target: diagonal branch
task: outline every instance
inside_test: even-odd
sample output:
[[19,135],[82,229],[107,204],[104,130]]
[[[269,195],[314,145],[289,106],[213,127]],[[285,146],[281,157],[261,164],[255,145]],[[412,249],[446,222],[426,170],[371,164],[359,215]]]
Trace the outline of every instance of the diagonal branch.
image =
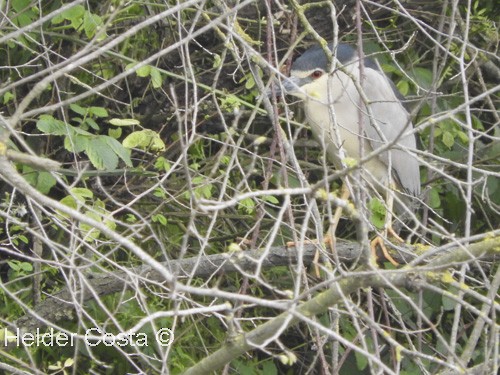
[[[236,272],[242,270],[249,273],[259,264],[260,270],[285,265],[296,265],[299,260],[299,249],[288,248],[281,246],[271,248],[266,259],[260,260],[262,253],[260,249],[254,250],[210,255],[202,258],[195,257],[178,260],[172,260],[161,263],[165,268],[171,270],[179,281],[187,277],[196,277],[207,278],[219,273]],[[88,302],[95,299],[95,295],[102,296],[108,295],[122,291],[130,286],[130,275],[148,282],[165,282],[164,275],[149,265],[144,265],[139,267],[108,273],[87,273],[88,285],[80,290],[81,296],[79,297],[82,303]],[[66,287],[48,298],[34,308],[35,315],[28,314],[18,319],[13,325],[25,332],[30,332],[45,325],[40,318],[54,323],[71,317],[74,310],[74,288]],[[354,262],[360,255],[360,247],[353,242],[339,240],[337,244],[337,251],[339,259],[348,263]],[[311,265],[318,246],[310,244],[306,244],[300,254],[305,266]]]
[[[344,297],[360,289],[368,287],[376,288],[397,287],[412,289],[419,286],[428,272],[428,267],[415,267],[411,272],[389,271],[376,271],[363,277],[356,277],[344,278],[334,284],[327,290],[308,301],[279,315],[275,318],[240,336],[224,345],[215,352],[184,372],[185,375],[207,374],[220,368],[239,356],[250,350],[257,348],[275,336],[277,332],[281,332],[301,321],[301,317],[311,317],[326,312],[329,307],[342,302]],[[496,255],[500,248],[500,237],[497,236],[472,245],[466,250],[460,247],[449,253],[437,257],[432,263],[442,267],[455,255],[455,261],[462,261],[471,256],[476,259],[489,255]]]

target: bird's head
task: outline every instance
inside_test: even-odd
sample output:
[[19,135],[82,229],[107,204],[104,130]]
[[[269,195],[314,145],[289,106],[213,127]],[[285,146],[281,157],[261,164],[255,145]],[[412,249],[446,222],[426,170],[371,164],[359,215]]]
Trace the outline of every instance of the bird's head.
[[326,91],[328,79],[327,69],[328,65],[328,58],[323,49],[319,46],[315,46],[305,51],[292,65],[290,72],[290,76],[282,82],[283,94],[296,96],[302,99],[311,98],[321,98],[326,95]]
[[304,100],[308,98],[315,99],[325,98],[328,81],[326,71],[327,70],[317,67],[311,70],[293,70],[293,66],[289,76],[283,83],[284,94],[292,95]]
[[[329,62],[331,56],[332,64],[337,67],[345,67],[357,61],[358,57],[356,49],[349,45],[343,44],[334,45],[330,43],[327,49],[331,52],[329,57],[324,49],[318,45],[310,48],[303,53],[300,57],[295,60],[291,67],[290,76],[282,82],[282,89],[277,94],[293,95],[304,100],[309,99],[326,102],[328,97],[328,93],[327,89],[329,84],[328,80]],[[369,59],[365,59],[364,64],[366,66],[378,68],[373,60]]]

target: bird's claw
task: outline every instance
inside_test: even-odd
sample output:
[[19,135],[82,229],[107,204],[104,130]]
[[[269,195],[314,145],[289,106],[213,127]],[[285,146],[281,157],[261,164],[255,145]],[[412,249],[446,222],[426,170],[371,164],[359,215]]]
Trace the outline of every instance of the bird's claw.
[[[382,237],[381,236],[377,236],[376,238],[371,241],[370,245],[371,251],[373,258],[377,260],[378,259],[377,254],[377,246],[379,246],[382,251],[383,254],[385,259],[389,261],[393,266],[398,267],[401,265],[390,255]],[[396,235],[398,239],[404,242],[400,237]]]

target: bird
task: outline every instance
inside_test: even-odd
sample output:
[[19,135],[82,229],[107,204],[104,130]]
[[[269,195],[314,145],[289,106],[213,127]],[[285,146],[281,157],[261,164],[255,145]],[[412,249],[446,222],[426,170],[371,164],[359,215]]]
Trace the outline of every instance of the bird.
[[[398,239],[392,228],[393,191],[404,197],[419,197],[421,185],[418,159],[414,153],[416,149],[416,137],[410,115],[403,103],[403,98],[394,84],[383,71],[375,58],[361,57],[356,46],[342,43],[329,43],[326,47],[316,45],[308,49],[291,64],[290,76],[282,81],[282,90],[278,89],[278,95],[286,94],[300,98],[304,111],[306,120],[314,137],[324,147],[327,158],[340,170],[343,166],[343,161],[354,159],[357,163],[365,156],[381,148],[385,149],[361,165],[368,190],[385,196],[387,211],[385,234],[389,231]],[[378,244],[388,259],[395,264],[380,238],[372,243],[372,252]],[[334,233],[342,212],[339,206],[335,213],[330,233]],[[350,194],[344,183],[342,199],[347,199]],[[363,142],[363,155],[361,155],[361,142]]]

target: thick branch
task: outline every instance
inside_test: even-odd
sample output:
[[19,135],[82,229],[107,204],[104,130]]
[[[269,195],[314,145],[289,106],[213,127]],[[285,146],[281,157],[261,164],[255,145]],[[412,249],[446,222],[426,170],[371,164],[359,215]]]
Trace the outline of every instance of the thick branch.
[[[284,265],[296,265],[299,258],[299,253],[296,248],[272,247],[266,257],[262,260],[262,249],[243,251],[230,254],[226,253],[207,256],[200,259],[196,257],[178,260],[172,260],[161,264],[180,280],[187,277],[199,277],[206,278],[218,273],[236,272],[240,269],[250,274],[259,262],[261,270]],[[119,292],[136,283],[130,283],[130,275],[151,282],[165,282],[164,274],[147,265],[131,269],[103,274],[97,273],[87,274],[89,287],[79,291],[84,294],[77,298],[82,302],[87,302],[94,299],[95,294],[103,296]],[[54,323],[71,317],[74,310],[74,300],[75,290],[66,287],[47,299],[34,308],[34,314],[28,314],[18,319],[13,325],[24,331],[29,332],[46,325],[35,316]],[[499,236],[470,245],[468,249],[460,247],[454,248],[450,252],[433,258],[431,265],[435,268],[447,267],[451,264],[463,262],[471,259],[471,256],[476,258],[495,255],[495,248],[500,246]],[[338,239],[336,249],[339,260],[347,265],[354,262],[360,257],[361,249],[357,243]],[[307,243],[303,248],[302,259],[304,266],[310,266],[318,247]],[[408,263],[415,255],[411,253],[392,254],[395,259],[402,263]]]
[[[240,270],[251,272],[259,262],[262,270],[278,266],[289,265],[296,265],[298,261],[298,252],[296,248],[272,247],[265,259],[260,260],[262,250],[243,251],[231,254],[225,253],[206,256],[200,260],[198,257],[162,262],[163,266],[181,279],[189,276],[206,278],[218,273],[234,272]],[[82,302],[87,302],[94,299],[95,294],[103,296],[119,292],[134,284],[130,282],[130,274],[151,282],[165,282],[164,275],[150,266],[145,265],[125,271],[119,271],[103,274],[97,273],[87,274],[89,287],[79,291],[84,294],[77,298]],[[74,309],[74,302],[75,289],[66,287],[47,299],[34,308],[36,315],[54,323],[71,317]],[[339,258],[347,263],[355,261],[359,257],[360,247],[354,242],[338,240],[337,251]],[[16,321],[14,325],[24,331],[29,332],[45,325],[31,315],[27,314]],[[317,247],[308,243],[303,249],[302,259],[305,267],[312,263]]]
[[390,284],[394,286],[404,287],[410,279],[415,278],[415,274],[394,273],[391,275],[387,275],[383,278],[376,274],[364,277],[357,277],[345,278],[334,284],[327,290],[321,293],[314,298],[304,303],[296,308],[294,313],[290,311],[285,312],[245,334],[239,336],[234,340],[221,347],[221,348],[186,371],[183,375],[207,374],[220,368],[242,354],[248,351],[263,345],[268,340],[285,329],[298,323],[301,316],[308,317],[314,316],[325,312],[329,307],[342,302],[345,297],[359,289],[367,287],[384,287]]
[[[236,338],[186,371],[183,375],[207,374],[220,368],[247,351],[257,348],[276,335],[276,332],[281,332],[285,329],[299,322],[301,316],[310,317],[326,312],[329,307],[342,302],[344,298],[357,290],[368,287],[399,287],[406,288],[410,285],[418,285],[427,272],[425,268],[415,268],[408,272],[403,273],[399,272],[382,271],[360,277],[345,278],[335,283],[327,290],[321,293],[312,299],[298,306],[295,311],[291,310],[283,313],[253,330]],[[493,255],[500,250],[500,237],[495,237],[472,245],[466,250],[457,247],[456,252],[439,256],[432,262],[440,267],[454,255],[459,259],[464,260],[465,255],[477,259],[488,254]]]

